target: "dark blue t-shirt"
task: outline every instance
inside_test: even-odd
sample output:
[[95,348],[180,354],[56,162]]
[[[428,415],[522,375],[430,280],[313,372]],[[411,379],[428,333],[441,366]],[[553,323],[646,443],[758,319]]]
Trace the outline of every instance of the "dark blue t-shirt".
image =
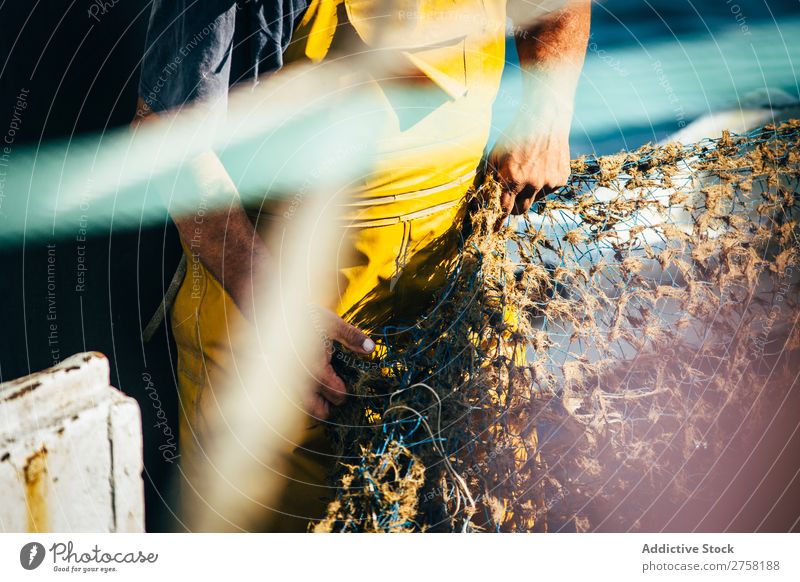
[[138,93],[155,112],[178,108],[191,102],[202,101],[214,107],[226,108],[228,87],[244,82],[257,84],[258,76],[276,71],[283,65],[283,54],[290,41],[292,32],[308,6],[308,0],[153,0]]

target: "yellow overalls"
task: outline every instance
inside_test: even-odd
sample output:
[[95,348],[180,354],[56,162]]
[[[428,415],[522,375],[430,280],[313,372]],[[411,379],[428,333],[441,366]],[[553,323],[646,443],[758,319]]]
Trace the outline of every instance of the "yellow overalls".
[[[337,313],[368,332],[390,325],[411,325],[420,311],[431,307],[427,300],[441,286],[457,250],[465,210],[464,197],[473,181],[488,138],[492,107],[504,65],[505,0],[313,0],[298,27],[285,57],[286,63],[341,58],[372,48],[378,42],[398,57],[403,75],[393,71],[371,81],[368,90],[376,92],[385,106],[375,166],[355,184],[344,209],[340,248],[344,249],[339,266]],[[234,372],[234,349],[230,344],[230,330],[248,323],[216,279],[190,258],[187,274],[177,296],[170,319],[178,351],[179,390],[183,411],[180,428],[181,447],[185,451],[196,445],[198,434],[204,434],[203,405],[212,405],[214,379]],[[336,464],[320,425],[311,423],[300,446],[287,453],[290,481],[278,508],[263,520],[267,531],[305,531],[310,519],[320,519],[335,491],[325,481]],[[420,87],[425,96],[424,106],[404,101],[402,87]]]

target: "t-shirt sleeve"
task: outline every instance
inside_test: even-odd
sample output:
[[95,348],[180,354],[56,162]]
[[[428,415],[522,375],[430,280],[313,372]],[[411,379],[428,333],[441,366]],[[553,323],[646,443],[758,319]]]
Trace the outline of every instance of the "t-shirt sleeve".
[[236,11],[236,0],[153,0],[139,85],[139,94],[154,112],[177,109],[188,103],[203,103],[218,111],[224,111],[227,103]]

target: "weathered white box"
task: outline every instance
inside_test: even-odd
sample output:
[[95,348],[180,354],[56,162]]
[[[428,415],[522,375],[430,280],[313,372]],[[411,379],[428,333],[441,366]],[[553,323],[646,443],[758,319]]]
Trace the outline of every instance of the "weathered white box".
[[53,368],[0,385],[0,532],[140,532],[144,529],[142,441],[140,412],[137,402],[110,386],[108,361],[100,353],[83,353],[70,357]]

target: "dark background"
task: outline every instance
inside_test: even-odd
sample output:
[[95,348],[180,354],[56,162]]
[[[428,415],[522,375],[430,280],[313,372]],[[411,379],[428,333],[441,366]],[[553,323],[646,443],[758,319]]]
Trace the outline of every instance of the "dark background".
[[[85,350],[101,351],[110,359],[112,384],[141,401],[144,431],[147,530],[172,528],[168,486],[176,467],[164,461],[158,449],[165,436],[153,428],[156,411],[146,391],[145,373],[149,375],[173,432],[177,435],[178,411],[173,368],[176,353],[163,325],[148,345],[141,342],[141,331],[157,307],[181,253],[174,227],[168,220],[154,225],[113,224],[107,233],[95,236],[86,243],[86,289],[75,292],[76,239],[35,238],[0,247],[0,382],[53,366],[52,346],[48,344],[47,244],[56,244],[58,347],[60,358]],[[29,89],[28,103],[14,147],[35,146],[49,140],[102,131],[127,124],[133,118],[139,64],[143,48],[150,6],[146,0],[120,0],[98,4],[84,0],[68,1],[0,2],[0,127],[8,126],[17,93]],[[740,486],[729,489],[719,509],[747,507],[732,523],[723,514],[713,521],[698,517],[705,512],[690,508],[674,522],[678,530],[786,531],[797,526],[800,485],[797,474],[800,435],[793,432],[798,423],[798,397],[782,403],[781,419],[759,445],[762,449],[739,476]],[[596,41],[609,50],[698,34],[712,34],[719,29],[732,27],[730,9],[723,0],[688,3],[680,1],[637,2],[614,0],[595,6],[593,28]],[[575,136],[581,151],[592,151],[597,143],[605,150],[639,146],[644,141],[661,138],[675,127],[619,127],[613,135]],[[800,12],[798,1],[767,2],[740,1],[750,24],[797,17]],[[97,20],[88,15],[93,4]]]
[[[27,240],[15,247],[0,247],[0,381],[7,381],[54,365],[51,348],[56,347],[62,359],[81,351],[100,351],[110,359],[111,384],[139,400],[143,419],[147,524],[148,531],[169,528],[171,514],[168,484],[176,466],[165,461],[157,447],[167,442],[162,429],[155,430],[157,410],[145,389],[150,378],[172,431],[177,439],[178,413],[173,365],[176,352],[163,325],[147,345],[141,341],[141,331],[157,308],[181,255],[175,229],[169,221],[145,227],[114,223],[105,234],[93,236],[85,243],[86,285],[83,292],[75,292],[78,241],[74,238]],[[98,22],[88,16],[93,2],[81,0],[74,2],[0,3],[2,103],[0,124],[5,128],[10,121],[14,102],[21,89],[29,89],[28,107],[22,114],[21,128],[13,147],[35,146],[51,139],[103,131],[129,123],[134,114],[139,63],[143,51],[150,4],[142,0],[122,0],[97,11]],[[55,244],[56,294],[58,344],[48,345],[47,244]]]

